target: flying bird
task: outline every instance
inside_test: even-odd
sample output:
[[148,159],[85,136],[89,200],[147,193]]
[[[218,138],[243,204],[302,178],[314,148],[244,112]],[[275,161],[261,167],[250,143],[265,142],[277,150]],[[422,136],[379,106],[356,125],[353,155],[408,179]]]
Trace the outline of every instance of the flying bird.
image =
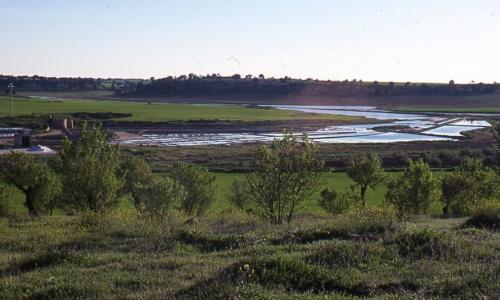
[[231,60],[237,63],[239,67],[240,65],[241,67],[241,64],[239,60],[235,57],[230,57],[226,60],[228,61],[232,61]]

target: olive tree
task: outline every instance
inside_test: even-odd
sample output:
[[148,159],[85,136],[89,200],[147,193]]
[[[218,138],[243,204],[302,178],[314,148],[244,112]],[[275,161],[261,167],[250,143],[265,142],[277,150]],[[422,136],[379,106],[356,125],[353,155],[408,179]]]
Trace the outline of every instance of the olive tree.
[[444,204],[443,211],[444,215],[464,216],[471,213],[474,208],[495,196],[498,188],[494,172],[484,166],[482,159],[476,158],[466,158],[457,169],[443,176],[441,183],[441,187],[442,195],[441,200]]
[[195,214],[199,216],[203,214],[215,200],[216,192],[216,179],[215,175],[209,172],[205,167],[182,163],[178,163],[173,166],[170,176],[180,184],[184,189],[186,194],[180,205],[181,209],[190,215]]
[[291,132],[285,132],[281,140],[275,139],[271,146],[263,146],[258,150],[253,173],[248,176],[247,180],[249,193],[259,208],[263,210],[265,216],[269,219],[272,224],[280,224],[285,221],[289,223],[301,206],[304,200],[318,190],[321,185],[321,176],[320,172],[323,166],[323,162],[318,159],[318,145],[313,143],[305,134],[298,138],[294,136]]
[[121,192],[124,194],[131,194],[136,208],[140,207],[140,200],[143,198],[139,196],[142,192],[142,188],[150,183],[152,179],[152,172],[150,166],[144,159],[132,157],[123,160],[120,167],[120,176],[124,179],[124,184]]
[[2,157],[1,162],[0,174],[4,181],[14,186],[25,195],[25,205],[30,215],[36,216],[42,214],[51,213],[55,207],[61,188],[60,180],[47,164],[33,155],[20,152],[13,152]]
[[347,169],[347,175],[354,181],[356,186],[360,188],[360,197],[363,207],[367,206],[366,205],[366,192],[368,188],[375,189],[378,185],[384,181],[385,176],[381,161],[379,157],[375,155],[359,155],[352,158],[349,162]]
[[105,130],[99,126],[91,128],[87,128],[87,124],[83,124],[80,137],[77,141],[73,142],[65,139],[63,149],[59,154],[60,163],[59,167],[62,175],[64,200],[68,206],[78,210],[105,211],[117,206],[119,202],[120,190],[123,184],[123,179],[118,176],[118,172],[120,164],[120,153],[117,145],[108,144],[108,136]]
[[428,164],[421,159],[417,161],[409,160],[409,166],[404,170],[403,174],[389,180],[387,192],[385,196],[386,201],[393,204],[396,208],[401,216],[412,214],[422,214],[428,212],[431,205],[438,197],[439,193],[438,181],[434,176]]

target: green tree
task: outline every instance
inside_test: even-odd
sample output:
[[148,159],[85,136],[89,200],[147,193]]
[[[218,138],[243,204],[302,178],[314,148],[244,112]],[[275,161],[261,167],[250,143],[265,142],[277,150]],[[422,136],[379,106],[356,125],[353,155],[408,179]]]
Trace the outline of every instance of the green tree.
[[81,130],[81,135],[78,141],[72,142],[66,139],[63,149],[59,154],[60,162],[59,166],[63,181],[63,194],[67,205],[78,210],[105,211],[117,206],[119,202],[119,192],[123,185],[123,180],[118,176],[118,172],[120,164],[120,153],[117,145],[112,145],[108,143],[108,137],[105,131],[99,126],[89,129],[85,123]]
[[461,216],[470,214],[474,209],[495,196],[498,189],[495,174],[490,170],[484,166],[482,159],[476,158],[465,158],[457,169],[450,173],[444,175],[441,181],[441,188],[442,194],[441,201],[444,203],[443,214],[448,215]]
[[411,214],[422,214],[428,212],[431,205],[439,196],[438,180],[434,177],[429,165],[421,159],[417,161],[409,160],[409,165],[405,170],[402,175],[396,177],[390,180],[388,184],[388,189],[385,197],[386,201],[393,204],[398,211],[401,217]]
[[176,181],[167,177],[159,179],[153,179],[145,184],[138,183],[135,188],[137,200],[137,208],[144,213],[151,216],[158,217],[164,216],[185,198],[185,192],[183,187]]
[[20,152],[13,152],[2,157],[0,173],[4,181],[14,186],[25,194],[25,205],[28,210],[29,214],[36,216],[42,214],[51,213],[55,207],[61,188],[60,180],[47,164],[32,155]]
[[311,141],[305,134],[299,139],[290,132],[285,132],[283,138],[280,140],[275,139],[271,146],[263,146],[258,150],[254,170],[254,172],[247,177],[249,192],[259,208],[263,209],[265,216],[270,220],[272,224],[282,224],[285,220],[289,223],[301,206],[304,200],[318,190],[322,183],[320,172],[323,166],[323,162],[318,159],[318,152],[319,146]]
[[366,205],[366,192],[368,188],[375,189],[378,185],[384,181],[385,176],[381,161],[379,157],[375,155],[360,155],[351,159],[348,166],[347,171],[347,175],[354,181],[356,186],[360,188],[360,198],[362,202],[362,206],[365,207]]
[[195,214],[199,216],[203,214],[215,200],[216,192],[216,176],[210,172],[204,167],[183,163],[178,163],[173,166],[171,173],[171,177],[177,181],[184,188],[186,195],[181,203],[181,209],[190,214]]
[[150,166],[144,159],[132,157],[123,160],[120,167],[120,175],[124,180],[124,184],[122,189],[122,193],[126,194],[130,193],[134,201],[136,208],[140,206],[140,199],[141,187],[145,186],[152,181],[152,172]]

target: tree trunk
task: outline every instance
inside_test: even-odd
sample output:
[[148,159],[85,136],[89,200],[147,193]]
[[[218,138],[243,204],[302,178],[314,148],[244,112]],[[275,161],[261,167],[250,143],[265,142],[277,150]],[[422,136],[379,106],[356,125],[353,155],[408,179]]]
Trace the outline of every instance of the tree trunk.
[[361,196],[362,206],[365,207],[366,207],[366,202],[365,197],[367,189],[367,187],[363,186],[361,188]]
[[34,198],[31,190],[29,190],[25,192],[25,195],[26,199],[25,204],[28,210],[29,214],[33,216],[37,216],[38,214],[34,205]]

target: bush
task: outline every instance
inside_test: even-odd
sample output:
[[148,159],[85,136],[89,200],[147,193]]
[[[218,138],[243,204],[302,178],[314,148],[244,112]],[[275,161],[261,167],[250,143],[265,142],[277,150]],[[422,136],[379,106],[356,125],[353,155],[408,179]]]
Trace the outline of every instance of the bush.
[[58,196],[61,190],[61,186],[59,178],[49,167],[46,163],[33,155],[20,152],[13,152],[2,157],[1,161],[0,176],[8,183],[14,186],[19,190],[25,194],[25,205],[31,215],[38,215],[47,213],[51,213],[57,204]]
[[118,206],[120,193],[124,181],[118,176],[118,172],[120,163],[120,154],[118,146],[109,144],[107,133],[99,127],[90,129],[84,124],[81,130],[81,136],[77,142],[65,141],[63,150],[59,154],[60,164],[59,168],[62,175],[63,185],[63,193],[67,206],[78,210],[107,211]]
[[235,207],[240,209],[244,209],[247,208],[251,200],[251,198],[248,192],[248,186],[246,182],[236,179],[231,183],[230,189],[228,197],[231,204]]
[[481,159],[473,158],[466,158],[454,172],[446,174],[441,181],[442,198],[441,200],[445,205],[443,209],[443,214],[448,215],[461,216],[470,214],[475,208],[494,196],[498,190],[495,175],[492,171],[485,168]]
[[415,162],[410,160],[409,165],[405,170],[403,174],[389,181],[388,188],[385,198],[388,202],[394,205],[398,212],[400,217],[403,217],[410,214],[419,214],[426,213],[429,209],[431,205],[437,198],[439,190],[438,189],[438,181],[434,177],[428,164],[421,160]]
[[425,229],[424,230],[413,232],[408,232],[400,234],[394,239],[393,243],[397,246],[399,254],[404,257],[410,257],[414,259],[428,258],[443,259],[451,256],[455,256],[456,252],[460,250],[460,246],[451,239],[452,238],[444,233],[439,233]]
[[177,181],[184,188],[186,195],[181,203],[181,207],[186,213],[191,214],[202,215],[209,207],[215,199],[216,193],[216,179],[215,175],[210,173],[206,168],[199,166],[183,163],[179,163],[174,165],[171,171],[171,177]]
[[324,163],[318,157],[319,146],[311,141],[305,134],[299,139],[289,131],[285,131],[283,138],[279,140],[275,139],[271,146],[263,146],[258,150],[253,173],[247,177],[250,195],[272,224],[290,223],[305,199],[310,196],[321,187],[321,170]]
[[124,178],[125,183],[122,190],[122,193],[131,193],[136,209],[140,206],[140,194],[139,188],[146,185],[150,183],[152,179],[152,172],[150,167],[147,162],[143,159],[133,157],[124,159],[120,167],[120,177]]
[[7,216],[9,207],[10,197],[10,191],[5,187],[4,186],[0,186],[0,217],[5,216]]
[[470,218],[465,222],[465,226],[471,227],[486,228],[496,230],[500,230],[500,203],[496,203],[490,204],[477,209],[473,214],[471,218]]
[[148,183],[143,185],[138,183],[134,189],[136,194],[135,196],[137,208],[144,213],[150,216],[161,217],[165,216],[175,205],[180,203],[185,197],[185,192],[183,187],[173,179],[166,177],[159,179],[155,179]]
[[334,190],[324,189],[321,193],[321,197],[319,201],[319,204],[326,212],[338,214],[343,213],[348,210],[352,203],[352,198],[348,194],[342,193],[338,193]]

